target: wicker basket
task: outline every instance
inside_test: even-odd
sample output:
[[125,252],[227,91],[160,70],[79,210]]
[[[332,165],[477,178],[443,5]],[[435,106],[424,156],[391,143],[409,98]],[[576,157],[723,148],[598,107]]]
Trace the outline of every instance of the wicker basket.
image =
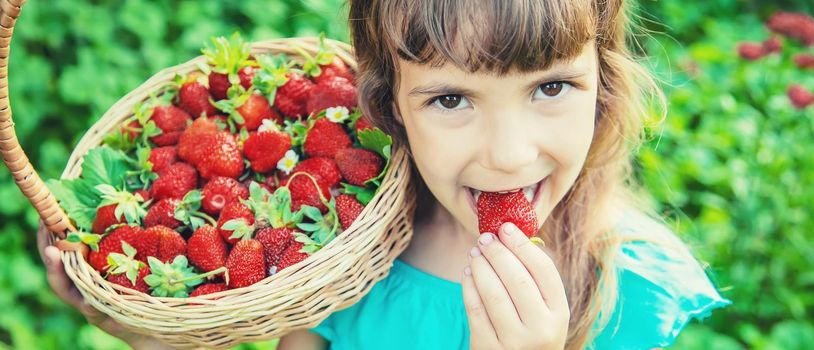
[[[313,327],[335,310],[350,306],[367,293],[374,283],[386,276],[393,261],[406,247],[412,235],[411,216],[416,203],[410,194],[410,173],[407,156],[403,150],[395,150],[389,170],[377,194],[350,228],[308,259],[249,287],[188,299],[154,297],[106,282],[76,251],[63,251],[61,255],[67,273],[90,304],[133,331],[152,335],[173,346],[222,348],[245,342],[275,338],[293,330]],[[74,228],[23,152],[15,134],[8,94],[8,71],[9,49],[13,28],[24,0],[0,0],[0,150],[19,187],[36,208],[49,232],[52,243],[63,238]],[[198,64],[206,62],[202,56],[185,63],[163,70],[115,103],[95,125],[86,133],[72,153],[62,178],[74,178],[80,175],[82,156],[91,148],[101,143],[104,136],[132,114],[135,104],[148,99],[149,93],[165,87],[177,73],[182,75],[198,71]],[[286,53],[296,60],[295,46],[313,54],[318,48],[318,38],[293,38],[258,42],[251,44],[253,53]],[[326,41],[351,68],[356,68],[349,45],[333,41]]]

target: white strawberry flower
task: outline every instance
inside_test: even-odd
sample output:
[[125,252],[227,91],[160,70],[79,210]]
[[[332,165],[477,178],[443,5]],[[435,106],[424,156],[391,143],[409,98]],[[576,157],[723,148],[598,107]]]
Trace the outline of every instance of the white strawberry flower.
[[261,126],[258,128],[258,132],[272,131],[276,131],[280,129],[272,119],[263,119],[262,122]]
[[288,150],[282,159],[279,160],[277,164],[277,169],[283,171],[287,176],[291,172],[298,163],[299,157],[297,153],[292,150]]
[[340,106],[338,107],[333,107],[326,109],[326,116],[331,122],[338,123],[344,122],[348,118],[349,114],[349,110],[346,107]]

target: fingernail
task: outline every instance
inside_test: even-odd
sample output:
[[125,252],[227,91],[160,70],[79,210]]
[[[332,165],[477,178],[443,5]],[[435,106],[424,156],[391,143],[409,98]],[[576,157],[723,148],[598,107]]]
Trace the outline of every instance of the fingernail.
[[491,242],[492,242],[494,238],[493,234],[489,233],[485,233],[480,236],[479,241],[482,245],[487,245]]
[[464,274],[467,276],[470,276],[471,274],[471,270],[469,266],[466,266],[464,270]]
[[481,255],[481,251],[477,247],[473,247],[471,251],[470,250],[470,254],[472,257],[476,257]]
[[503,231],[507,236],[511,236],[512,235],[518,231],[518,228],[512,223],[507,223],[503,225]]

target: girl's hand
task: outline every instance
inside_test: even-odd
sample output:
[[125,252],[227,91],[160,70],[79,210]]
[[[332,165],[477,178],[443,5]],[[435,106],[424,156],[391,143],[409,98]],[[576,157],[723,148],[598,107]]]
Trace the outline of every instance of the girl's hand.
[[478,244],[470,253],[470,265],[464,271],[462,283],[464,300],[470,328],[470,347],[476,349],[563,349],[567,335],[570,313],[562,280],[551,258],[541,249],[536,246],[513,224],[507,223],[501,227],[499,239],[490,233],[481,235]]
[[39,251],[47,271],[47,279],[50,286],[57,296],[64,302],[80,311],[86,318],[89,323],[94,325],[106,332],[126,342],[135,349],[155,349],[170,348],[169,346],[159,341],[155,338],[132,332],[126,329],[109,316],[95,309],[86,302],[76,287],[66,274],[60,255],[60,250],[56,247],[48,244],[48,231],[41,226],[37,236]]

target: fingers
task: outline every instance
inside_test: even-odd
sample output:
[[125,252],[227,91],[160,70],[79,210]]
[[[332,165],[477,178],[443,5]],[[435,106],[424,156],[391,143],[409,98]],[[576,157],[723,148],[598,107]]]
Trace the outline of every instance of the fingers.
[[479,248],[475,247],[470,254],[470,267],[472,274],[472,279],[484,305],[488,315],[495,329],[498,339],[509,336],[522,326],[517,310],[503,283],[490,264],[483,255]]
[[543,296],[546,306],[551,310],[555,310],[561,312],[568,312],[569,309],[562,279],[551,257],[541,249],[535,245],[514,225],[510,223],[506,223],[501,228],[499,236],[504,246],[510,250],[519,260],[524,266],[534,280]]
[[507,291],[515,307],[517,313],[523,323],[528,325],[533,319],[538,319],[542,313],[547,311],[540,289],[536,282],[527,269],[514,253],[505,246],[491,233],[485,233],[480,236],[478,242],[479,247]]
[[470,346],[473,348],[497,348],[498,342],[496,334],[483,303],[472,278],[471,273],[471,269],[467,267],[462,278],[462,283],[463,296],[470,332]]
[[53,246],[48,246],[44,248],[43,259],[44,260],[47,274],[47,280],[57,296],[66,303],[80,310],[83,298],[67,275],[64,270],[64,266],[60,257],[60,250]]

